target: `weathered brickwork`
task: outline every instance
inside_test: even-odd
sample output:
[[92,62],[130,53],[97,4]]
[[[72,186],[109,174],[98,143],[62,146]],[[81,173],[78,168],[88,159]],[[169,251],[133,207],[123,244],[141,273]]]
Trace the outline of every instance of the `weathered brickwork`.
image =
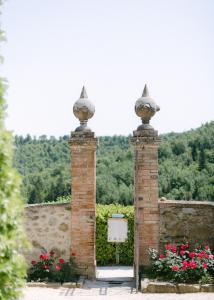
[[28,239],[32,246],[30,250],[23,250],[27,262],[29,263],[33,260],[38,258],[42,251],[47,250],[47,251],[54,250],[57,256],[60,256],[68,260],[70,256],[70,226],[71,220],[70,216],[71,210],[71,206],[69,202],[65,204],[44,204],[26,205],[24,212],[24,226]]
[[131,142],[134,147],[135,159],[134,158],[135,174],[134,182],[135,190],[135,241],[135,259],[139,256],[139,265],[148,265],[149,263],[148,249],[151,247],[158,250],[159,246],[159,219],[158,196],[158,148],[160,141],[156,130],[151,129],[147,129],[145,130],[135,131],[132,139],[131,137]]
[[166,200],[164,201],[159,201],[160,215],[160,247],[162,248],[167,242],[173,243],[177,243],[181,242],[185,237],[193,246],[196,242],[203,245],[208,244],[214,249],[214,202],[184,201],[180,201]]
[[96,210],[96,152],[97,140],[92,132],[72,132],[70,141],[71,153],[71,167],[72,189],[71,220],[71,253],[76,253],[76,262],[79,268],[79,274],[88,276],[90,278],[95,278],[96,270],[95,234],[96,224],[95,212]]

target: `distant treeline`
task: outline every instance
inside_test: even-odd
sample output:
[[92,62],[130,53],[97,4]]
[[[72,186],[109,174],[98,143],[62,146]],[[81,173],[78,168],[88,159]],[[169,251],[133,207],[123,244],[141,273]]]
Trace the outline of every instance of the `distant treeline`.
[[[159,188],[160,196],[166,197],[167,199],[204,200],[214,201],[214,122],[210,122],[197,129],[182,133],[172,133],[161,135],[162,141],[159,150]],[[23,177],[22,194],[27,203],[33,203],[54,201],[65,196],[70,195],[70,151],[68,143],[69,137],[68,135],[58,138],[52,137],[48,138],[44,135],[38,138],[28,135],[25,137],[19,136],[15,136],[15,147],[14,166]],[[133,203],[133,151],[129,143],[129,137],[125,136],[105,136],[99,138],[99,146],[97,150],[97,203],[107,204],[114,203],[129,205]]]

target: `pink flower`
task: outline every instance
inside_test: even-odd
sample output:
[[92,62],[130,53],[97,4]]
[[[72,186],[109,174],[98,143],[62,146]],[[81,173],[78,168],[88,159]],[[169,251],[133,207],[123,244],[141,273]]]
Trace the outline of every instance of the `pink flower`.
[[170,244],[166,244],[165,246],[166,250],[171,250],[171,245]]
[[184,266],[183,264],[182,269],[184,272],[187,268],[187,266],[185,265]]
[[187,267],[189,264],[189,262],[185,260],[183,262],[182,260],[182,265]]
[[179,267],[178,265],[174,265],[176,266],[172,266],[172,270],[174,271],[178,271]]
[[32,265],[35,265],[36,263],[35,259],[34,261],[33,259],[31,262]]
[[175,253],[176,251],[176,246],[174,245],[171,246],[171,251]]
[[180,250],[186,250],[184,249],[188,248],[189,244],[188,246],[188,243],[184,244],[182,244],[180,248],[182,249]]
[[60,258],[59,261],[62,265],[64,262],[65,262],[63,258]]
[[207,268],[207,264],[204,262],[202,266],[202,267],[206,269]]
[[56,265],[55,269],[56,267],[56,270],[60,270],[61,269],[60,265]]
[[195,252],[190,252],[189,255],[190,259],[191,258],[195,257]]
[[201,258],[205,257],[204,256],[203,252],[201,252],[197,254],[197,257]]
[[196,262],[194,260],[190,262],[189,265],[190,268],[193,269],[197,267]]
[[185,255],[185,251],[183,250],[181,250],[180,253],[182,256]]
[[48,254],[41,254],[40,256],[40,260],[41,259],[43,260],[48,259],[49,255],[48,257]]
[[205,258],[209,258],[209,255],[207,254],[205,254]]
[[43,265],[42,268],[47,269],[48,269],[48,265]]
[[209,250],[210,248],[207,244],[205,247],[206,250]]

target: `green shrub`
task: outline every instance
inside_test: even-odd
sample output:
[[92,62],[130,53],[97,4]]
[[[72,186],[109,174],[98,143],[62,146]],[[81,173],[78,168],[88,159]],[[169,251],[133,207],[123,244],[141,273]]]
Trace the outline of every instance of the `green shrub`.
[[25,265],[23,257],[19,253],[23,246],[24,240],[21,226],[22,202],[20,198],[19,187],[20,181],[16,171],[12,167],[12,151],[11,134],[4,129],[4,116],[5,102],[3,96],[5,87],[2,79],[0,77],[0,300],[10,300],[17,299],[20,292],[19,292],[24,283],[25,273]]
[[111,265],[116,263],[116,248],[115,244],[107,241],[107,229],[108,231],[107,225],[108,219],[111,218],[113,213],[122,213],[128,220],[128,237],[127,241],[118,245],[119,249],[120,264],[127,265],[133,265],[134,241],[134,206],[123,206],[118,204],[104,205],[98,204],[96,207],[96,255],[97,265]]

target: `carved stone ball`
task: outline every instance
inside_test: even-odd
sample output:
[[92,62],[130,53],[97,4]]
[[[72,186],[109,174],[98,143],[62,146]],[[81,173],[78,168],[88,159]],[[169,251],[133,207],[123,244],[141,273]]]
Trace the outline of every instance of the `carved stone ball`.
[[80,97],[74,104],[73,109],[74,116],[79,119],[80,123],[87,122],[88,119],[92,118],[95,112],[95,107],[91,101],[88,98],[84,86]]
[[138,117],[139,116],[142,120],[143,124],[149,124],[150,119],[154,116],[156,112],[160,110],[160,108],[149,95],[148,91],[147,86],[145,86],[144,91],[142,97],[141,97],[136,101],[135,106],[135,111]]

